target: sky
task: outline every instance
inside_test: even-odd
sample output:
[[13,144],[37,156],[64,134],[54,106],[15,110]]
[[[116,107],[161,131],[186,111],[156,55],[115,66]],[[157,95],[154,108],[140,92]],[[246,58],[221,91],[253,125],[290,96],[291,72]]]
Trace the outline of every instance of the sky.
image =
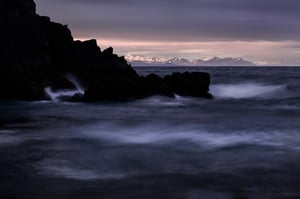
[[151,56],[163,58],[170,57],[180,57],[190,59],[196,59],[215,56],[224,57],[240,57],[254,62],[258,64],[300,65],[300,0],[295,0],[35,0],[38,14],[50,16],[52,20],[68,25],[72,32],[75,39],[85,40],[93,38],[97,39],[99,46],[103,49],[110,46],[114,47],[116,53],[123,55],[133,54],[131,55]]

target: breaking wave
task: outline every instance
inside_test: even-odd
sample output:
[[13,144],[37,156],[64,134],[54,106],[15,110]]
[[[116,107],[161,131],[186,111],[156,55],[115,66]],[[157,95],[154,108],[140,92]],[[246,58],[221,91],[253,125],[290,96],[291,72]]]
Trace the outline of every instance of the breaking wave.
[[210,90],[213,95],[218,98],[230,98],[234,99],[251,98],[279,98],[283,97],[288,94],[287,86],[285,85],[270,85],[255,83],[241,83],[239,84],[221,84],[211,85],[211,86]]

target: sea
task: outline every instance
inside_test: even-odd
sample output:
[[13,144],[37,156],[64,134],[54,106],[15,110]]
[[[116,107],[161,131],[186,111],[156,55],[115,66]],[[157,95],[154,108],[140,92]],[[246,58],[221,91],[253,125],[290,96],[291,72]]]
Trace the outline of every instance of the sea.
[[58,100],[29,102],[19,101],[0,101],[0,199],[7,199],[121,199],[296,199],[300,198],[300,67],[135,67],[140,76],[152,73],[162,76],[175,72],[196,71],[208,72],[211,76],[210,92],[216,99],[210,100],[176,95],[175,99],[156,95],[145,99],[124,102],[80,103],[62,102]]

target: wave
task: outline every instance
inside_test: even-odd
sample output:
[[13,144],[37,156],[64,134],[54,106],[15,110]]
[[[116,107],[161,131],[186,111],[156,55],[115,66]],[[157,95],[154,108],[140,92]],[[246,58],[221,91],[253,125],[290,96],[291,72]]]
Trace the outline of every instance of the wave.
[[90,180],[105,179],[109,179],[120,178],[123,176],[120,176],[109,174],[106,175],[104,174],[101,175],[95,171],[91,169],[83,169],[74,167],[74,165],[69,165],[67,161],[64,162],[59,164],[55,163],[51,163],[51,161],[43,161],[39,166],[40,174],[58,177],[63,177],[68,179],[83,180]]
[[[81,128],[68,128],[68,132],[64,136],[60,136],[59,141],[52,140],[53,144],[46,146],[59,151],[49,156],[44,158],[41,162],[37,163],[36,168],[41,175],[60,177],[69,179],[89,181],[92,180],[113,180],[142,175],[146,175],[157,172],[168,173],[180,173],[182,174],[203,172],[203,168],[199,169],[203,162],[208,161],[213,157],[213,163],[208,167],[204,167],[205,171],[208,172],[239,167],[247,168],[249,164],[262,165],[270,164],[255,160],[262,158],[273,158],[269,161],[281,161],[280,158],[273,159],[274,155],[278,155],[278,151],[285,151],[298,153],[300,149],[298,145],[300,139],[298,131],[278,132],[274,131],[270,132],[253,131],[212,133],[198,125],[193,127],[183,126],[171,126],[160,124],[130,126],[126,128],[115,123],[110,124],[100,123],[85,126]],[[79,159],[77,153],[81,154]]]
[[23,140],[23,138],[19,136],[16,135],[17,132],[13,130],[0,130],[0,146],[5,145],[13,145],[11,144],[15,145],[21,143]]
[[156,95],[156,96],[149,97],[138,101],[137,104],[145,106],[154,106],[171,107],[176,107],[183,106],[189,103],[193,102],[193,98],[184,97],[177,95],[175,95],[175,98],[171,98],[169,97]]
[[68,100],[77,94],[83,95],[84,93],[84,88],[73,74],[69,73],[67,75],[66,73],[66,78],[75,85],[76,89],[70,89],[62,90],[54,92],[51,88],[52,87],[46,87],[44,90],[44,91],[51,101],[56,101],[54,102],[60,101],[64,101]]
[[56,101],[54,102],[61,101],[65,101],[70,99],[77,94],[79,94],[83,95],[84,93],[83,91],[77,90],[67,90],[54,92],[50,87],[46,87],[45,90],[45,92],[47,95],[51,100],[52,101]]
[[216,132],[211,132],[197,125],[193,127],[187,126],[186,125],[173,127],[166,125],[158,124],[129,127],[118,126],[115,124],[102,124],[92,125],[84,127],[84,129],[76,129],[75,137],[77,136],[92,139],[101,140],[106,142],[128,144],[150,144],[167,145],[177,143],[177,142],[194,144],[207,149],[215,149],[230,146],[245,145],[275,146],[273,147],[282,146],[294,148],[295,147],[294,142],[300,139],[298,132],[291,130],[284,134],[280,131],[268,132],[257,131],[233,132],[224,132],[220,133]]
[[234,99],[253,98],[280,98],[285,96],[288,95],[287,85],[269,85],[257,83],[240,83],[238,84],[221,84],[211,85],[210,90],[213,95],[217,98],[230,98]]

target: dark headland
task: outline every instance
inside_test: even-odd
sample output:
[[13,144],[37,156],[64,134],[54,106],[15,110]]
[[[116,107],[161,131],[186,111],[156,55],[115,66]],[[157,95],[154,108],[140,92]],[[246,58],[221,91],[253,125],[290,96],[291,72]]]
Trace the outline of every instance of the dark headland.
[[36,15],[36,7],[33,0],[0,0],[0,36],[1,40],[0,51],[0,99],[35,100],[45,100],[49,99],[45,92],[45,88],[49,87],[53,90],[75,89],[75,84],[68,78],[68,74],[77,79],[83,87],[85,92],[82,96],[77,95],[68,100],[79,101],[106,101],[117,100],[138,99],[155,95],[163,95],[173,97],[174,93],[179,95],[208,98],[213,98],[209,91],[210,77],[208,73],[198,72],[175,73],[164,77],[160,77],[154,74],[145,77],[139,76],[136,72],[127,62],[124,58],[113,53],[113,48],[102,50],[97,45],[96,40],[80,41],[74,41],[71,32],[68,27],[51,21],[49,17]]

